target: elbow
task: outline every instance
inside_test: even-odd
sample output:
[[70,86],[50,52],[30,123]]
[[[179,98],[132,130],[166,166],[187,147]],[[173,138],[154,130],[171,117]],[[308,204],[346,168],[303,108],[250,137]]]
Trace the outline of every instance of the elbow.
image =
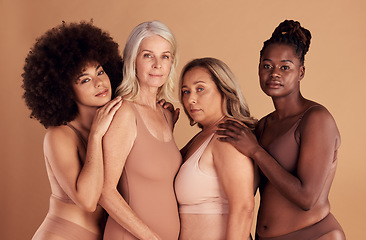
[[239,216],[246,217],[250,219],[253,219],[254,215],[254,198],[253,201],[246,201],[245,203],[232,206],[230,206],[230,212],[233,213],[237,214]]
[[309,211],[313,209],[316,205],[318,198],[316,198],[312,196],[307,196],[309,197],[304,196],[303,198],[302,196],[301,202],[297,205],[304,211]]
[[97,208],[98,202],[100,195],[98,197],[96,196],[83,196],[83,198],[79,198],[77,202],[75,202],[81,209],[87,212],[91,212],[89,213],[95,212]]
[[304,203],[306,204],[301,204],[299,207],[304,211],[308,211],[312,210],[312,209],[315,205],[316,204],[308,203]]
[[90,212],[91,213],[96,211],[97,207],[97,201],[86,201],[84,202],[79,205],[81,209],[82,209],[87,212]]

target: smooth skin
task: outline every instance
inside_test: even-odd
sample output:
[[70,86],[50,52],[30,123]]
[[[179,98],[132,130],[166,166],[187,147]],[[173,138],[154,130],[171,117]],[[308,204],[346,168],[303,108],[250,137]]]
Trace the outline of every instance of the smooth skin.
[[[108,132],[104,138],[103,144],[105,161],[105,180],[100,202],[114,220],[138,239],[151,240],[162,239],[146,225],[135,213],[130,207],[118,191],[117,187],[128,156],[134,143],[137,134],[136,119],[135,113],[130,102],[124,101],[120,109],[116,114]],[[169,75],[172,63],[172,54],[170,42],[159,36],[155,35],[142,40],[136,61],[137,76],[140,86],[140,93],[134,101],[135,105],[143,119],[149,120],[144,122],[150,133],[158,139],[165,142],[170,141],[173,137],[172,133],[173,125],[172,121],[167,122],[162,111],[161,107],[156,101],[158,89],[166,82]],[[168,110],[163,110],[168,120],[172,118],[172,113]]]
[[[221,238],[227,240],[248,239],[250,235],[250,231],[253,217],[254,201],[254,168],[252,160],[239,152],[230,144],[218,141],[215,135],[199,160],[199,168],[205,173],[211,175],[217,174],[222,185],[229,202],[229,213],[227,216],[219,214],[180,214],[181,222],[181,231],[180,240],[197,239],[216,239],[221,234]],[[222,97],[218,89],[207,70],[201,67],[195,67],[186,73],[183,80],[182,91],[184,107],[187,111],[192,119],[198,123],[203,127],[202,131],[191,140],[181,151],[183,159],[188,159],[207,138],[215,132],[217,122],[225,120],[222,105]],[[226,224],[226,232],[220,233],[216,232],[222,224]],[[210,238],[211,235],[216,236],[216,238]],[[206,226],[206,228],[201,228],[201,226]],[[200,226],[199,230],[196,226]]]
[[[102,67],[97,63],[93,62],[86,65],[81,74],[75,80],[72,85],[78,110],[78,114],[76,118],[70,122],[81,134],[83,139],[87,142],[87,149],[85,149],[84,144],[71,128],[65,125],[48,128],[44,140],[44,153],[47,171],[49,178],[55,177],[62,189],[72,200],[76,204],[71,204],[63,202],[55,198],[50,198],[50,204],[49,213],[77,224],[101,236],[102,232],[99,225],[102,219],[103,211],[101,207],[97,205],[102,190],[104,174],[103,167],[103,162],[102,139],[108,128],[116,111],[121,105],[121,98],[117,98],[111,101],[111,88],[109,79]],[[50,180],[52,193],[58,196],[62,195],[57,192],[58,188],[52,185]],[[57,237],[52,235],[48,236],[46,232],[46,235],[36,239],[56,239]]]
[[[304,78],[305,68],[296,55],[292,46],[281,44],[272,44],[264,50],[259,66],[259,77],[261,87],[264,93],[271,97],[276,110],[268,116],[265,128],[263,118],[259,123],[256,133],[261,136],[259,144],[255,135],[247,128],[234,122],[227,122],[218,126],[223,129],[218,131],[220,141],[230,143],[240,152],[253,159],[260,169],[266,179],[260,189],[261,193],[261,202],[257,226],[257,232],[259,236],[264,237],[278,236],[292,232],[314,224],[328,215],[330,210],[328,195],[335,173],[337,163],[335,155],[341,142],[339,131],[333,118],[326,108],[315,102],[305,99],[300,92],[300,81]],[[297,131],[301,139],[298,159],[293,164],[296,169],[288,169],[281,165],[264,149],[286,133],[305,112]],[[327,236],[336,235],[333,239],[344,239],[343,233],[331,232]],[[328,239],[326,235],[321,239]]]

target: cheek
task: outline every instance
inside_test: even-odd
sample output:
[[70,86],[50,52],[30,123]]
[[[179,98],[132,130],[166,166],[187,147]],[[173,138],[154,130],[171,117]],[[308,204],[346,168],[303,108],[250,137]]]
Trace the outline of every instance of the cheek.
[[188,97],[187,96],[183,96],[182,99],[182,103],[184,108],[185,106],[185,109],[188,105]]
[[167,61],[166,65],[165,63],[165,69],[168,74],[169,74],[171,70],[172,64],[170,61]]

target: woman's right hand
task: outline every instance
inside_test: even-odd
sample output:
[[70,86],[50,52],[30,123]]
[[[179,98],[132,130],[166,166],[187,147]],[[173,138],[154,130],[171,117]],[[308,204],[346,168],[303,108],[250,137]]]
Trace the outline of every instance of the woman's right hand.
[[121,106],[122,102],[122,98],[118,95],[117,97],[110,101],[102,107],[98,108],[94,117],[90,133],[97,134],[99,134],[101,137],[104,136],[108,129],[116,112]]
[[165,109],[169,110],[172,114],[172,117],[173,127],[179,118],[180,110],[179,108],[174,109],[174,105],[172,103],[168,102],[164,99],[162,99],[158,101],[158,104],[162,106]]

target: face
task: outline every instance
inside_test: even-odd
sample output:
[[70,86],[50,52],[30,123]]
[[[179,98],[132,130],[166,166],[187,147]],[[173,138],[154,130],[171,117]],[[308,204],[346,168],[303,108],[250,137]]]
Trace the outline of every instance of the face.
[[206,124],[208,126],[216,121],[223,116],[222,103],[222,97],[216,85],[212,79],[209,71],[204,68],[200,67],[196,67],[186,72],[183,79],[182,88],[182,100],[184,107],[186,111],[194,121],[200,124],[205,127]]
[[162,37],[156,35],[154,36],[148,37],[142,40],[136,60],[136,67],[137,77],[141,88],[148,87],[158,88],[162,86],[168,79],[172,64],[173,60],[173,57],[170,43]]
[[305,68],[300,63],[299,57],[295,55],[295,52],[292,46],[281,44],[272,44],[267,47],[263,53],[260,63],[259,68],[259,75],[260,85],[262,89],[267,95],[275,98],[278,97],[284,97],[295,94],[299,94],[300,90],[300,81],[303,77],[305,72]]
[[83,68],[81,73],[77,77],[73,84],[72,84],[76,102],[79,106],[98,107],[102,106],[108,102],[111,98],[112,93],[111,86],[109,78],[103,69],[101,65],[95,62],[93,62],[88,64]]

